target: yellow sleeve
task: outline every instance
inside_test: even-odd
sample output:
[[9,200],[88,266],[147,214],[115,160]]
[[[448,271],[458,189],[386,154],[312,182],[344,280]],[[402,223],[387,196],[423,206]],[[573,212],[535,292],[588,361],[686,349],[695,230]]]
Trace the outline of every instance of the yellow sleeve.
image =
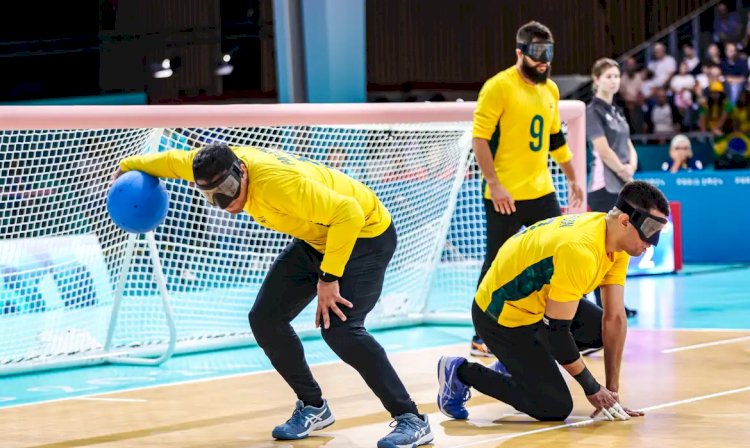
[[550,288],[549,297],[553,300],[560,302],[576,301],[581,299],[592,282],[596,265],[595,257],[591,249],[582,244],[576,243],[569,243],[560,247],[553,257],[554,271],[550,281]]
[[626,281],[627,271],[629,264],[630,256],[624,252],[615,252],[615,261],[613,265],[605,275],[601,282],[601,285],[617,285],[624,286]]
[[[551,83],[551,85],[555,99],[554,105],[555,103],[554,115],[550,130],[551,135],[557,134],[562,132],[562,124],[559,109],[559,91],[555,83]],[[553,150],[550,148],[550,154],[557,164],[566,163],[572,159],[573,155],[567,143]]]
[[120,162],[120,169],[125,172],[135,170],[141,171],[150,175],[162,178],[176,178],[183,179],[190,182],[194,182],[192,163],[195,156],[198,150],[186,151],[176,150],[167,151],[127,157]]
[[490,140],[499,122],[500,117],[503,112],[503,106],[501,90],[501,86],[493,79],[489,79],[483,86],[480,92],[473,118],[473,129],[472,136],[475,138]]
[[322,183],[299,176],[287,176],[273,176],[262,190],[264,200],[285,213],[294,217],[328,227],[326,246],[321,266],[322,271],[338,277],[342,276],[356,241],[365,223],[365,214],[358,202],[353,197],[343,196]]

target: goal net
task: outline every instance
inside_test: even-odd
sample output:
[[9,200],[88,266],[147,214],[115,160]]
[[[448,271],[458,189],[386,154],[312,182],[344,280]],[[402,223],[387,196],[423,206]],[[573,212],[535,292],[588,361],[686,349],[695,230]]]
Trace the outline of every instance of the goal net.
[[[484,254],[484,213],[480,190],[481,177],[470,150],[471,103],[429,106],[462,111],[443,120],[438,112],[430,116],[430,122],[399,123],[399,117],[382,114],[335,120],[330,116],[319,117],[318,123],[290,124],[262,118],[263,106],[247,106],[246,117],[226,117],[224,128],[215,116],[199,127],[178,113],[159,128],[112,120],[110,126],[83,121],[67,129],[2,129],[0,160],[2,235],[0,242],[0,346],[0,374],[43,368],[106,362],[139,362],[150,356],[155,364],[168,358],[173,351],[186,352],[253,343],[246,316],[271,263],[291,238],[258,225],[246,214],[235,216],[209,206],[191,185],[181,180],[165,180],[171,204],[166,222],[151,235],[130,235],[115,227],[106,211],[106,191],[118,161],[130,155],[172,149],[187,150],[220,140],[232,146],[255,146],[275,149],[323,163],[369,185],[390,211],[399,234],[399,245],[388,270],[381,300],[368,317],[369,329],[466,318]],[[314,302],[293,321],[301,335],[314,333]],[[553,162],[549,162],[562,204],[567,204],[566,183]],[[581,107],[567,118],[582,123]],[[581,142],[571,142],[578,152],[584,150]]]

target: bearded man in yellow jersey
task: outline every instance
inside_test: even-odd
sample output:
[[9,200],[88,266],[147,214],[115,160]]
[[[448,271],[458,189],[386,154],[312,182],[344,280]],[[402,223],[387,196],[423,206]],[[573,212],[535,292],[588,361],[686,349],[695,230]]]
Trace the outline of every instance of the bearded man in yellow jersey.
[[[592,418],[601,412],[610,420],[624,420],[644,414],[624,407],[618,401],[620,370],[627,328],[624,304],[624,289],[629,257],[642,255],[650,245],[657,245],[660,232],[667,222],[670,207],[665,197],[656,187],[641,181],[632,181],[622,188],[614,208],[608,213],[592,212],[546,219],[537,223],[511,238],[502,246],[478,290],[472,309],[473,322],[478,332],[499,360],[489,368],[459,357],[442,357],[438,363],[439,407],[444,414],[457,419],[469,418],[464,403],[470,396],[470,387],[506,403],[538,420],[565,420],[573,409],[572,397],[558,367],[557,362],[581,385],[588,400],[595,407]],[[585,346],[604,346],[605,385],[601,385],[588,370],[579,352]],[[603,310],[582,297],[597,287],[601,288]]]
[[[479,278],[481,282],[497,252],[504,242],[523,227],[550,217],[559,216],[561,212],[548,166],[548,158],[550,154],[566,175],[571,195],[571,206],[577,207],[583,199],[583,191],[576,183],[576,174],[571,163],[572,155],[562,131],[558,106],[560,90],[549,77],[554,48],[554,41],[551,31],[540,23],[532,21],[522,26],[517,32],[516,64],[494,76],[486,82],[480,92],[473,120],[473,149],[484,179],[483,188],[487,227],[486,254]],[[475,356],[492,356],[481,339],[475,335],[471,345],[471,354]]]
[[129,170],[139,170],[157,177],[178,178],[193,182],[209,203],[235,215],[245,211],[260,225],[295,237],[276,259],[267,274],[249,315],[249,323],[255,337],[275,368],[294,391],[298,399],[290,420],[273,429],[273,438],[288,440],[306,438],[310,432],[333,424],[334,418],[306,362],[302,345],[290,322],[317,296],[316,328],[322,324],[322,337],[341,359],[356,369],[396,421],[394,430],[377,443],[380,448],[418,445],[431,442],[433,437],[426,415],[420,414],[379,343],[364,328],[365,316],[374,308],[382,289],[386,268],[396,249],[397,235],[388,210],[368,187],[340,172],[280,151],[249,147],[231,148],[224,144],[213,144],[199,150],[186,151],[176,150],[127,158],[121,161],[116,177]]

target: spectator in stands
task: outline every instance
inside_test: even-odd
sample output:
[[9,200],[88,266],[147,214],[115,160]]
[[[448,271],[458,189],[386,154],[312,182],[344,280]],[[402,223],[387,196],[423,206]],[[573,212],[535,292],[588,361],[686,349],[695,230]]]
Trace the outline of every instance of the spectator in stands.
[[697,107],[694,100],[694,90],[697,83],[694,76],[689,71],[689,65],[684,61],[680,63],[678,75],[677,73],[670,81],[670,89],[672,97],[672,102],[677,109],[681,119],[681,129],[686,132],[690,131],[697,123]]
[[672,77],[669,84],[671,92],[676,95],[685,90],[692,91],[696,83],[695,77],[690,72],[689,66],[687,62],[683,61],[680,64],[678,73]]
[[731,126],[734,131],[744,134],[750,135],[750,79],[745,85],[745,87],[738,97],[736,103],[729,113],[729,117],[731,121]]
[[652,52],[652,58],[648,65],[648,69],[654,73],[655,80],[654,80],[656,87],[665,87],[670,77],[677,71],[676,62],[674,58],[666,53],[666,47],[661,43],[657,42],[653,47]]
[[720,66],[722,61],[719,47],[716,43],[712,43],[706,48],[704,64],[709,63],[709,62],[717,66]]
[[719,137],[725,133],[725,126],[728,117],[728,113],[731,109],[731,103],[728,101],[724,92],[724,87],[722,83],[718,81],[713,81],[709,87],[709,91],[707,96],[702,102],[699,112],[699,129],[703,132],[710,132]]
[[648,132],[658,135],[657,139],[662,142],[667,137],[672,135],[679,130],[680,126],[681,118],[677,109],[669,100],[665,89],[661,87],[657,87],[655,91],[653,104],[647,109],[646,120]]
[[641,91],[644,82],[643,75],[638,69],[638,65],[636,61],[633,57],[629,57],[624,64],[624,71],[621,76],[620,88],[619,93],[625,104],[625,115],[630,126],[632,133],[643,133],[643,113],[641,109],[643,105],[644,97]]
[[688,65],[688,70],[693,76],[698,75],[701,71],[701,65],[700,60],[695,51],[694,47],[690,43],[686,43],[682,45],[683,57],[682,61]]
[[654,91],[657,86],[655,76],[651,70],[647,69],[643,71],[643,81],[641,85],[641,93],[644,99],[644,102],[652,101]]
[[713,38],[716,43],[724,44],[728,42],[737,42],[740,40],[742,31],[742,25],[738,14],[735,12],[730,13],[726,3],[720,3],[716,8],[713,29]]
[[707,62],[701,65],[701,73],[695,76],[696,82],[698,86],[700,91],[707,90],[712,81],[720,81],[721,72],[719,67],[715,65],[711,62]]
[[662,164],[662,170],[676,173],[679,171],[684,171],[703,170],[703,165],[701,161],[694,158],[690,139],[686,136],[682,134],[678,134],[671,139],[669,151],[670,160],[666,161]]
[[698,123],[698,107],[695,101],[694,93],[697,83],[694,76],[689,73],[687,63],[684,62],[680,64],[680,74],[674,76],[669,84],[672,92],[672,101],[677,109],[681,119],[679,128],[686,132],[691,131]]
[[746,58],[740,56],[737,51],[736,45],[732,42],[725,44],[725,56],[720,66],[722,72],[725,77],[725,80],[730,90],[728,96],[731,103],[735,103],[738,95],[745,85],[749,72]]

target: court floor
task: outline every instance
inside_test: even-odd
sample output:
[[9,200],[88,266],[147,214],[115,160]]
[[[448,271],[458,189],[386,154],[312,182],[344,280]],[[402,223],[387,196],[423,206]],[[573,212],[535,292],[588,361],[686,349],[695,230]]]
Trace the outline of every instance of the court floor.
[[[441,354],[466,355],[471,328],[459,326],[423,326],[377,333],[422,412],[429,413],[437,447],[595,446],[634,447],[750,446],[750,376],[750,296],[748,292],[750,266],[693,267],[681,275],[629,279],[627,303],[640,309],[639,318],[632,320],[623,364],[621,401],[629,407],[646,410],[647,416],[626,422],[591,421],[591,409],[577,384],[570,384],[576,407],[567,422],[540,423],[517,413],[510,407],[478,393],[469,401],[469,421],[451,421],[440,414],[434,401],[437,392],[436,363]],[[390,418],[357,374],[349,367],[339,363],[319,339],[305,342],[309,360],[338,421],[307,440],[292,443],[272,441],[269,430],[290,416],[295,398],[277,374],[268,370],[267,361],[256,347],[177,357],[160,367],[105,366],[0,378],[0,447],[352,447],[372,447],[389,429]],[[594,375],[603,379],[603,357],[599,353],[586,360]]]

